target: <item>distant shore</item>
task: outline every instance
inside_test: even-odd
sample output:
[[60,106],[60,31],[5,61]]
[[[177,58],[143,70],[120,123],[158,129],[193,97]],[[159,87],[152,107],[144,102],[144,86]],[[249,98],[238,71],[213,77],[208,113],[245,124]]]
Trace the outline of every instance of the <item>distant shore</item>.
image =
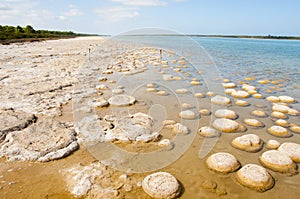
[[300,37],[296,36],[274,36],[270,35],[266,36],[256,36],[240,35],[188,35],[188,36],[205,37],[213,37],[230,38],[241,38],[258,39],[268,39],[285,40],[300,40]]

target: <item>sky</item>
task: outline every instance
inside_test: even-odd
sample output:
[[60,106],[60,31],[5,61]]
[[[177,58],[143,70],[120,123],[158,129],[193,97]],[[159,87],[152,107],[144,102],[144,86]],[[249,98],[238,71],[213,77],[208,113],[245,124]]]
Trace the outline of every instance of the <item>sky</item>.
[[283,35],[300,36],[300,0],[0,0],[0,25],[26,26],[28,23],[36,29],[61,30],[72,31],[79,33],[89,33],[115,35],[136,29],[149,28],[155,27],[184,34],[212,34],[235,35]]

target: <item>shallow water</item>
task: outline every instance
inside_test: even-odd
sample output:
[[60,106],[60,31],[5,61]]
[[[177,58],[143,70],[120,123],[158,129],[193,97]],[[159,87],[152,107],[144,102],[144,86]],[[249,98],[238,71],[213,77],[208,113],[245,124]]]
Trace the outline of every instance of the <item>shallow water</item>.
[[[247,131],[239,133],[222,133],[221,138],[202,138],[197,133],[198,127],[209,126],[215,118],[214,116],[201,116],[197,119],[192,121],[179,119],[178,115],[181,103],[187,102],[193,105],[192,110],[196,112],[200,109],[205,108],[213,111],[225,107],[210,104],[210,97],[196,99],[193,94],[197,92],[205,93],[209,91],[224,95],[224,89],[220,86],[223,78],[228,78],[240,88],[242,84],[246,82],[257,87],[258,91],[265,96],[274,95],[289,95],[299,101],[298,90],[299,77],[290,71],[298,66],[299,62],[297,47],[300,43],[287,41],[238,40],[226,39],[194,38],[200,45],[190,38],[172,37],[164,40],[160,37],[148,38],[144,36],[131,39],[129,44],[141,45],[132,52],[136,52],[148,46],[154,47],[155,51],[154,55],[159,57],[159,49],[163,49],[163,60],[171,61],[173,59],[180,60],[181,55],[185,57],[187,68],[180,67],[181,71],[177,73],[172,69],[178,68],[179,62],[172,64],[165,68],[153,67],[149,66],[147,71],[127,77],[110,76],[113,80],[117,81],[117,85],[125,85],[125,92],[136,97],[139,102],[143,102],[143,105],[138,104],[128,108],[130,113],[140,111],[148,113],[153,106],[161,105],[166,113],[166,118],[162,117],[156,118],[156,122],[160,123],[163,118],[178,121],[188,126],[191,131],[189,136],[179,138],[190,146],[175,161],[171,158],[170,165],[149,169],[148,165],[155,166],[154,162],[164,162],[167,156],[157,156],[138,165],[127,164],[131,167],[140,167],[142,173],[159,170],[170,172],[182,183],[184,190],[181,198],[214,198],[221,194],[222,190],[226,190],[227,195],[219,196],[226,198],[280,198],[284,196],[291,198],[297,198],[300,193],[298,189],[300,179],[299,175],[291,176],[268,170],[276,181],[273,188],[263,193],[253,191],[238,184],[235,178],[235,173],[223,175],[209,171],[204,163],[208,156],[216,152],[228,152],[236,156],[242,165],[250,163],[261,165],[258,158],[266,149],[265,145],[258,153],[250,153],[233,148],[230,143],[233,139],[246,133],[252,133],[257,135],[265,142],[271,139],[275,139],[282,143],[289,141],[299,143],[300,135],[295,133],[289,138],[277,138],[267,133],[267,129],[274,124],[275,119],[270,117],[260,118],[250,115],[252,110],[262,110],[271,115],[271,103],[263,99],[248,98],[249,106],[240,107],[233,104],[226,108],[234,111],[239,115],[237,122],[247,127]],[[172,93],[175,89],[186,88],[191,91],[187,94],[178,94],[166,96],[158,96],[154,93],[146,93],[146,83],[156,83],[158,88]],[[245,118],[255,118],[264,123],[266,127],[256,128],[248,126],[242,123]],[[172,81],[167,83],[161,79],[161,70],[166,73],[183,77],[184,81]],[[146,144],[142,146],[130,145],[116,145],[124,150],[139,152],[144,152],[139,147],[150,147]],[[217,190],[208,190],[202,187],[203,180],[214,180],[218,185]],[[140,188],[136,192],[125,194],[129,197],[147,198]],[[289,116],[288,123],[300,124],[300,116]],[[108,108],[101,108],[96,113],[102,117],[113,110]],[[178,141],[170,152],[170,156],[174,155],[183,144]],[[290,43],[291,53],[285,52],[279,55],[282,50],[278,50],[278,46],[282,45],[288,48]],[[197,78],[202,84],[198,86],[190,86],[189,81],[193,78]],[[283,70],[280,64],[286,59],[290,60]],[[262,85],[256,81],[268,79],[268,83]],[[129,52],[132,48],[125,49],[120,46],[120,52]],[[299,110],[299,102],[290,106]],[[162,138],[172,138],[164,133]],[[202,71],[202,75],[197,74],[198,69]],[[100,160],[101,154],[94,154]],[[108,92],[104,92],[104,96],[109,96]],[[168,54],[168,50],[176,54]],[[164,112],[158,108],[157,112]],[[281,71],[288,72],[283,75]],[[186,72],[190,75],[185,77]],[[230,97],[233,103],[234,98]],[[169,45],[173,42],[177,44]]]
[[[128,108],[117,109],[109,107],[97,109],[96,113],[101,117],[112,112],[123,114],[129,109],[130,113],[145,112],[155,117],[158,125],[164,119],[173,119],[186,125],[192,130],[188,136],[177,136],[184,143],[177,143],[188,147],[178,159],[170,152],[172,163],[154,170],[170,172],[182,183],[183,192],[180,198],[188,199],[197,198],[299,198],[300,174],[292,176],[268,170],[275,180],[275,186],[262,194],[237,184],[234,173],[222,175],[208,170],[205,164],[206,158],[213,153],[222,151],[232,153],[244,165],[248,163],[254,163],[260,165],[258,158],[266,149],[265,144],[262,150],[256,153],[250,153],[233,148],[230,143],[236,137],[248,133],[253,133],[257,135],[265,142],[271,139],[275,139],[282,143],[289,141],[300,144],[300,134],[294,134],[289,138],[277,138],[267,133],[267,128],[273,125],[275,119],[270,117],[260,118],[250,115],[251,110],[262,110],[271,115],[271,103],[263,99],[248,98],[249,106],[240,107],[233,104],[227,109],[234,110],[238,115],[237,122],[247,127],[247,131],[242,133],[222,133],[221,138],[202,138],[196,133],[199,127],[210,125],[215,118],[211,116],[201,116],[194,120],[183,120],[178,117],[181,103],[189,103],[195,106],[191,110],[196,112],[200,109],[206,108],[213,112],[217,109],[224,108],[224,106],[212,105],[208,96],[204,98],[195,98],[193,92],[205,93],[210,90],[224,95],[224,90],[220,85],[223,78],[227,78],[241,86],[243,81],[256,86],[260,92],[265,96],[273,95],[277,96],[285,94],[294,97],[299,101],[299,83],[300,41],[254,40],[246,39],[196,38],[190,39],[180,37],[162,38],[151,39],[143,37],[143,45],[133,48],[132,43],[140,44],[141,39],[126,45],[119,45],[117,49],[112,44],[113,55],[125,52],[139,50],[147,46],[156,46],[155,56],[159,56],[159,49],[174,51],[174,56],[163,53],[163,58],[169,61],[173,59],[179,60],[181,56],[186,57],[188,68],[181,68],[183,72],[177,73],[171,67],[167,68],[149,67],[147,71],[130,76],[106,75],[111,80],[117,80],[116,84],[106,84],[113,89],[117,85],[125,85],[125,93],[136,96],[138,103]],[[62,169],[66,169],[78,164],[87,165],[99,158],[90,149],[83,146],[78,151],[66,158],[48,163],[6,162],[2,158],[1,163],[2,182],[17,182],[11,185],[5,185],[1,193],[4,198],[73,198],[67,190],[64,180],[60,173]],[[110,50],[99,49],[100,55],[95,53],[90,61],[86,63],[94,66],[91,77],[93,81],[87,83],[93,90],[96,83],[97,77],[101,76],[102,67],[106,67],[105,57],[110,58],[111,54]],[[145,152],[158,150],[149,144],[129,145],[115,143],[114,146],[129,152]],[[124,198],[151,198],[139,187],[135,186],[131,192],[125,192],[121,190],[120,196]],[[159,96],[154,93],[146,92],[146,84],[151,82],[159,85],[158,89],[167,91],[171,95],[165,96]],[[168,74],[179,75],[186,78],[182,81],[176,81],[166,82],[161,79],[160,69]],[[73,111],[71,101],[63,110],[63,114],[59,119],[63,121],[73,121]],[[253,128],[242,123],[244,118],[255,118],[264,123],[266,127],[260,128]],[[205,180],[211,180],[216,182],[218,186],[217,190],[204,189],[201,183]],[[149,173],[154,171],[135,173],[129,174],[134,182],[140,181]],[[300,125],[300,116],[289,116],[288,122]],[[181,95],[177,94],[173,91],[179,88],[186,88],[191,92]],[[197,78],[202,84],[198,86],[191,86],[189,82],[191,78]],[[165,129],[161,132],[164,137],[170,139],[176,136]],[[158,156],[151,162],[164,162],[166,156]],[[270,79],[268,84],[258,84],[257,80]],[[107,99],[112,93],[108,90],[103,92]],[[290,106],[300,110],[299,102]],[[227,195],[217,196],[225,188]],[[113,177],[117,178],[122,172],[116,172]],[[204,71],[202,75],[197,74],[198,70]],[[249,81],[244,78],[255,76]],[[186,71],[190,73],[190,77],[185,76]],[[234,98],[227,95],[233,102]],[[97,60],[92,59],[97,55]],[[6,171],[13,168],[12,172]],[[161,45],[157,49],[157,43]],[[196,49],[198,53],[192,53]],[[83,77],[83,81],[89,78]],[[195,56],[200,59],[194,60]],[[162,127],[157,125],[158,130]],[[176,63],[173,67],[179,66]],[[275,80],[279,82],[271,82]]]
[[203,46],[210,55],[225,78],[226,76],[234,81],[244,80],[244,78],[253,76],[257,78],[257,80],[266,79],[282,81],[283,85],[281,92],[274,92],[280,94],[287,94],[299,99],[300,95],[299,89],[300,83],[300,40],[273,40],[251,39],[241,39],[219,38],[205,38],[193,37],[193,39]]
[[[275,86],[272,91],[274,93],[290,95],[296,98],[300,99],[300,40],[294,40],[243,39],[233,38],[216,38],[198,37],[176,36],[153,36],[149,37],[145,36],[136,36],[130,39],[126,37],[120,36],[119,40],[130,40],[130,42],[154,45],[164,48],[168,48],[175,49],[177,53],[185,56],[188,61],[192,63],[196,61],[203,60],[214,62],[216,68],[213,70],[218,72],[217,76],[227,78],[233,81],[245,81],[244,78],[251,77],[255,77],[255,81],[250,82],[255,86],[258,85],[256,81],[261,80],[268,79],[272,81],[278,81],[284,85],[282,86]],[[203,70],[203,67],[193,63],[193,67],[199,70]],[[270,85],[265,85],[262,90],[268,90]],[[194,58],[192,54],[193,52],[197,52]]]

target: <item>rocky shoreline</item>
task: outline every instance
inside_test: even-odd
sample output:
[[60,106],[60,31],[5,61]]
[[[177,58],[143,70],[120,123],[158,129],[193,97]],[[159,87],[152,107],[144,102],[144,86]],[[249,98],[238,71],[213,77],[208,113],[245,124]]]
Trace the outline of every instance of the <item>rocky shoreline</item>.
[[[267,96],[250,83],[234,83],[227,79],[221,79],[224,93],[209,90],[201,71],[197,71],[186,59],[169,50],[112,41],[107,43],[101,37],[85,37],[24,44],[1,45],[0,72],[0,196],[4,198],[28,197],[45,198],[161,198],[222,197],[226,198],[251,197],[271,197],[277,194],[286,194],[285,183],[288,177],[294,184],[299,178],[297,167],[299,160],[299,113],[297,100],[288,96]],[[247,195],[245,190],[256,190]],[[289,176],[282,176],[281,172]]]

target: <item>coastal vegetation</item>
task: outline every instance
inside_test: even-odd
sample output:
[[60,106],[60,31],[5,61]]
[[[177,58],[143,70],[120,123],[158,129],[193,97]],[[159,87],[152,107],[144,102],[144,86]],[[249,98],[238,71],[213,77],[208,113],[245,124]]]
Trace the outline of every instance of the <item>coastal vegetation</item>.
[[34,41],[38,41],[48,39],[69,38],[75,37],[78,36],[87,36],[87,34],[83,34],[75,33],[71,31],[62,31],[42,30],[36,30],[30,25],[24,26],[26,27],[17,26],[13,26],[3,25],[5,26],[0,25],[0,43],[4,44],[8,44],[14,42]]

